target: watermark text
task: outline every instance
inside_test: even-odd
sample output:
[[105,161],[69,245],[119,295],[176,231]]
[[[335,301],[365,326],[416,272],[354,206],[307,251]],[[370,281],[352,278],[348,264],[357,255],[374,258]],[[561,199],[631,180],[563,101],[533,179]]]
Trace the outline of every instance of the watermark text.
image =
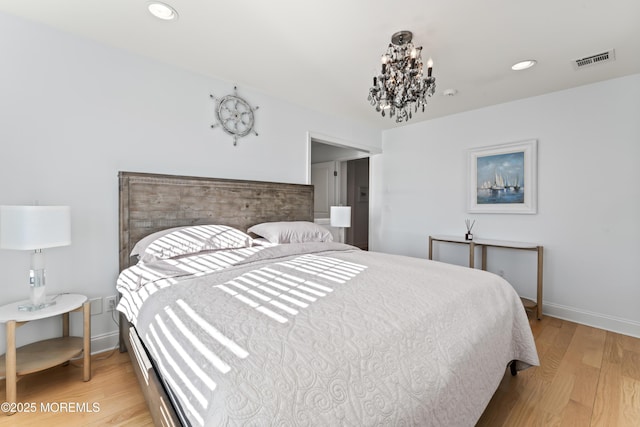
[[15,413],[19,412],[24,413],[34,413],[38,412],[45,413],[95,413],[100,412],[100,404],[97,402],[83,402],[64,401],[60,402],[4,402],[0,404],[0,411],[7,413]]

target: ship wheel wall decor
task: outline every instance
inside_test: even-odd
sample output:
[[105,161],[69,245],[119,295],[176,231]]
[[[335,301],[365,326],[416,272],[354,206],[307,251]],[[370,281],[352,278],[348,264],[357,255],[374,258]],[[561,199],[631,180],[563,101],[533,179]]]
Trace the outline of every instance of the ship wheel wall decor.
[[237,146],[237,139],[252,133],[258,136],[258,133],[253,129],[254,125],[254,113],[259,107],[251,107],[247,101],[237,95],[237,87],[234,87],[234,94],[217,98],[213,95],[209,95],[216,103],[215,113],[218,123],[211,125],[211,128],[221,127],[223,131],[233,137],[234,146]]

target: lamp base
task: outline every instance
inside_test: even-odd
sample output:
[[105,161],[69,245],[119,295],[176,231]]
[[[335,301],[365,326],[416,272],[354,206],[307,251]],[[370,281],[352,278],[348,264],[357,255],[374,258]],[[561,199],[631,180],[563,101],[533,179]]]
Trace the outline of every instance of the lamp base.
[[18,306],[18,310],[23,311],[31,312],[40,310],[45,308],[56,304],[56,301],[48,301],[50,302],[46,302],[39,304],[34,304],[30,303]]
[[21,305],[17,308],[21,311],[27,311],[31,312],[40,310],[56,304],[54,300],[48,301],[47,302],[46,295],[44,260],[44,256],[41,252],[37,251],[32,254],[31,264],[31,268],[29,276],[30,292],[30,300],[28,304]]

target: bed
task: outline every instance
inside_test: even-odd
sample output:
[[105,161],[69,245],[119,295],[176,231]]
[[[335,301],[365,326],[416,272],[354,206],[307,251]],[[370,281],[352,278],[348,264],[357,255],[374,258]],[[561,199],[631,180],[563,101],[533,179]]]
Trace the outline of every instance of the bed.
[[[118,279],[121,349],[128,350],[156,425],[426,425],[471,426],[476,423],[510,365],[514,372],[539,363],[528,320],[516,292],[504,279],[490,273],[422,259],[370,252],[330,241],[313,227],[313,188],[305,185],[227,180],[120,172],[120,275]],[[141,263],[130,257],[138,251]]]

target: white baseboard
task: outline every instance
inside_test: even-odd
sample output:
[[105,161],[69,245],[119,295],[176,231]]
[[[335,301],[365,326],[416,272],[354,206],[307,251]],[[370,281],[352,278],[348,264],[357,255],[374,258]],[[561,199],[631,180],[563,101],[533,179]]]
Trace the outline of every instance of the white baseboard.
[[91,341],[91,354],[95,354],[100,353],[111,350],[119,346],[119,332],[116,330],[108,333],[92,336]]
[[543,314],[562,319],[622,334],[640,338],[640,322],[630,320],[601,314],[562,305],[544,302],[543,307]]

